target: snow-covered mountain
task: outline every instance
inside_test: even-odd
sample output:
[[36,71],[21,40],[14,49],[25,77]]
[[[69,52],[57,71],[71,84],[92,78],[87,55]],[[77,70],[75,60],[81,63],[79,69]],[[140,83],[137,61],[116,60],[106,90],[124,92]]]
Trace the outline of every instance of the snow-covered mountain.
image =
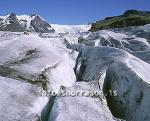
[[9,14],[5,16],[0,16],[0,31],[5,31],[20,32],[24,31],[37,32],[46,32],[44,33],[54,32],[54,29],[43,19],[38,15],[34,14],[30,16],[26,15],[21,15],[19,16],[13,13],[12,13],[10,14]]
[[[31,16],[17,16],[13,14],[1,17],[1,25],[5,24],[4,28],[15,28],[17,32],[0,31],[0,98],[0,121],[69,121],[132,121],[150,121],[150,95],[149,97],[150,89],[150,40],[150,25],[143,26],[104,30],[93,32],[88,31],[91,25],[63,25],[53,24],[50,26],[51,30],[55,29],[55,32],[46,34],[44,29],[40,30],[44,20],[35,15]],[[67,92],[65,96],[59,95],[52,96],[49,92],[53,91],[54,93]],[[23,30],[34,31],[28,35],[24,34]],[[115,96],[111,95],[110,91],[116,91]],[[96,92],[101,95],[92,95]]]
[[83,32],[87,32],[91,27],[91,25],[64,25],[54,24],[50,24],[44,20],[41,16],[34,14],[30,16],[31,15],[17,15],[13,13],[12,13],[5,16],[0,16],[0,31],[4,31],[21,32],[25,31],[34,32],[51,33],[55,32],[58,33],[72,33],[77,34]]

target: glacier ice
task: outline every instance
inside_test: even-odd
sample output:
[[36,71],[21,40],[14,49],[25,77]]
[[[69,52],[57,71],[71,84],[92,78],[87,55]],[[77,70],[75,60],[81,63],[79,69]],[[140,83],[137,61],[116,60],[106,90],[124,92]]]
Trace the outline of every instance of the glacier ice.
[[[52,24],[51,26],[57,30],[53,33],[30,33],[26,35],[22,32],[0,32],[0,94],[1,98],[0,103],[0,120],[7,121],[13,121],[17,120],[26,121],[34,121],[38,120],[47,121],[86,121],[96,121],[100,120],[105,121],[118,121],[122,119],[129,121],[146,121],[150,119],[149,114],[149,105],[150,99],[149,95],[150,71],[150,43],[149,39],[150,25],[117,29],[103,30],[95,32],[87,32],[91,25],[85,25],[73,26]],[[41,95],[41,90],[45,92],[50,91],[54,91],[58,93],[62,88],[68,91],[100,91],[103,95],[107,94],[111,90],[117,90],[117,96],[113,97],[109,95],[101,97],[67,96],[62,97],[58,95],[53,97],[49,97],[45,95]],[[26,18],[28,17],[22,15],[20,19]]]

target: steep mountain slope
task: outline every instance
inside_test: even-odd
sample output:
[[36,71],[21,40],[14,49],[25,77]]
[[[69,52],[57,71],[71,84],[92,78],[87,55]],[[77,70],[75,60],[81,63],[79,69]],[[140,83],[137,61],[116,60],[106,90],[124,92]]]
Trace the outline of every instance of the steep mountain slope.
[[122,15],[120,16],[108,17],[103,20],[98,21],[95,23],[93,23],[91,28],[90,31],[95,31],[105,29],[120,28],[134,26],[138,26],[143,25],[150,24],[150,12],[145,11],[129,10],[127,11]]
[[16,14],[12,13],[10,14],[9,14],[5,16],[0,16],[0,31],[5,31],[20,32],[24,31],[37,32],[46,32],[44,33],[54,32],[54,29],[44,20],[39,16],[35,14],[30,16],[26,15],[17,16]]

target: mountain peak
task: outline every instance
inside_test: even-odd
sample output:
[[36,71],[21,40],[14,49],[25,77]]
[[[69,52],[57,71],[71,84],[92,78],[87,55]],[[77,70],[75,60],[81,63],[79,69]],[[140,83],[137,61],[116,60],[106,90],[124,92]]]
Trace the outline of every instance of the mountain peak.
[[146,14],[150,14],[150,12],[146,11],[142,11],[134,10],[128,10],[124,12],[123,16],[134,14],[139,15]]
[[5,16],[0,16],[0,31],[12,31],[16,32],[21,31],[39,32],[47,33],[54,32],[54,30],[48,22],[47,22],[38,15],[36,14],[32,14],[31,16],[27,15],[16,15],[15,13],[11,13]]
[[39,15],[35,13],[31,14],[31,17],[37,17],[41,18],[40,15]]
[[30,17],[36,16],[38,15],[34,13],[30,15],[32,16]]
[[17,15],[14,13],[10,13],[10,16],[8,17],[15,17]]

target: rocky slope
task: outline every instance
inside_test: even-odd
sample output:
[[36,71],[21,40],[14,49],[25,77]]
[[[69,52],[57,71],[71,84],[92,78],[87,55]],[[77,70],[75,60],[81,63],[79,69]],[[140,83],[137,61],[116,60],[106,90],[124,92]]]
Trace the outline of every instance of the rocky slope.
[[46,32],[44,33],[54,32],[54,29],[44,20],[39,16],[35,14],[34,14],[30,16],[26,15],[22,15],[18,16],[16,14],[12,13],[10,14],[9,14],[5,16],[0,16],[0,31],[5,31],[20,32],[26,31],[33,32]]
[[105,29],[120,28],[134,26],[138,26],[143,25],[150,24],[150,12],[145,11],[130,10],[126,11],[123,15],[118,16],[110,17],[105,18],[104,20],[96,21],[96,23],[93,23],[91,28],[90,31],[95,31]]

